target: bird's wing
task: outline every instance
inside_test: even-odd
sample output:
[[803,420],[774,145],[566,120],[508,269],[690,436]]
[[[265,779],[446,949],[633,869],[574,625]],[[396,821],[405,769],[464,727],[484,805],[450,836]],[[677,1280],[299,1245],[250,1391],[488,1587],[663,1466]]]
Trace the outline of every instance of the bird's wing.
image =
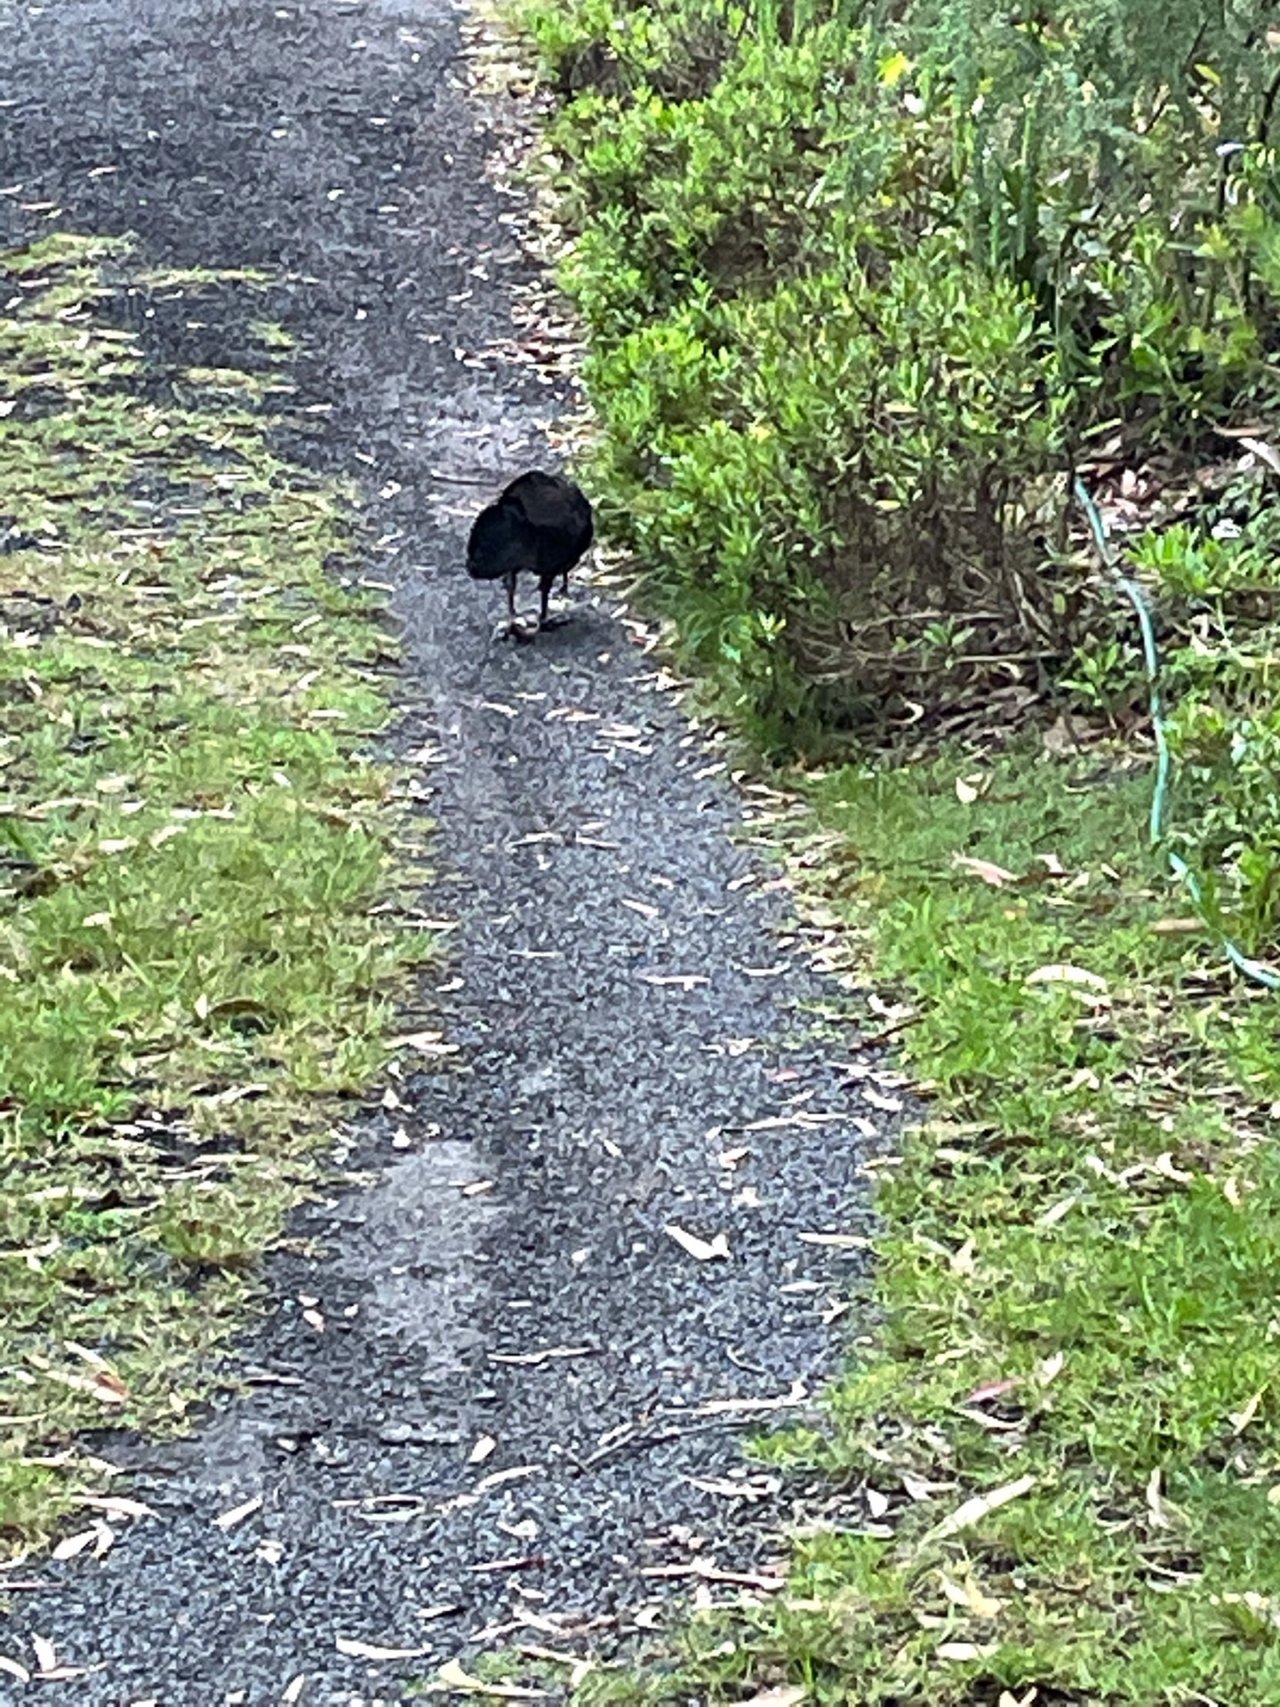
[[499,579],[508,574],[534,569],[538,544],[527,523],[517,512],[500,504],[488,506],[478,515],[469,535],[467,550],[467,571],[472,578],[480,580]]
[[545,475],[528,475],[513,483],[504,496],[534,528],[579,533],[590,526],[590,507],[582,493],[569,481]]

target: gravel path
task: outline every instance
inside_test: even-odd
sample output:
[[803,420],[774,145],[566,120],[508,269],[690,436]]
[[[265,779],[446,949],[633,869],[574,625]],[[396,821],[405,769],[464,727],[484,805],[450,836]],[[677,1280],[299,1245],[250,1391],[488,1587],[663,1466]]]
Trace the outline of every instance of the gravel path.
[[[739,1457],[743,1429],[794,1415],[839,1358],[835,1309],[861,1262],[855,1246],[806,1241],[801,1234],[866,1231],[864,1158],[889,1103],[865,1104],[868,1066],[832,1056],[803,1010],[828,996],[799,943],[779,939],[786,897],[732,837],[744,803],[602,597],[582,600],[574,623],[523,649],[490,641],[498,605],[462,575],[465,520],[482,495],[431,471],[501,479],[547,454],[541,436],[563,403],[554,385],[508,353],[521,339],[532,273],[483,167],[492,139],[465,92],[456,13],[438,2],[71,0],[36,7],[0,0],[0,190],[0,242],[57,226],[140,233],[147,257],[180,264],[256,264],[291,276],[269,308],[305,340],[304,382],[335,404],[318,454],[365,479],[378,528],[371,570],[394,581],[407,632],[406,727],[439,828],[430,908],[460,921],[443,990],[424,997],[461,1049],[456,1071],[399,1085],[397,1105],[355,1135],[350,1164],[377,1170],[370,1189],[344,1187],[301,1219],[324,1250],[271,1260],[269,1310],[243,1352],[253,1389],[179,1446],[114,1443],[137,1497],[154,1507],[103,1561],[41,1567],[45,1591],[16,1596],[0,1651],[29,1660],[35,1634],[86,1673],[63,1685],[0,1683],[3,1701],[50,1689],[79,1706],[390,1702],[468,1647],[609,1645],[673,1590],[736,1594],[714,1571],[768,1577],[776,1531],[798,1494]],[[164,361],[234,360],[244,329],[216,295],[202,328],[157,300],[142,324]],[[727,1243],[728,1259],[699,1260],[668,1228]],[[262,1504],[226,1531],[213,1519],[257,1498]],[[370,1659],[358,1645],[416,1650],[412,1658]],[[318,1335],[302,1316],[316,1298],[330,1328]]]

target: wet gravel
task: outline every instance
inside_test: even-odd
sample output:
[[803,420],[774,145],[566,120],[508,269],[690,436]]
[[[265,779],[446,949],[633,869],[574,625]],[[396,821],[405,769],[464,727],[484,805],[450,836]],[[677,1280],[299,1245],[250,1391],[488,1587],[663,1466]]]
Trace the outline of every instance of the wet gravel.
[[[149,261],[270,269],[269,310],[301,338],[304,384],[335,405],[304,453],[362,478],[373,509],[369,569],[394,581],[408,646],[403,735],[438,827],[430,910],[458,921],[452,965],[423,1002],[461,1051],[446,1071],[402,1080],[347,1146],[372,1183],[343,1185],[299,1219],[315,1250],[271,1259],[268,1306],[241,1353],[250,1388],[183,1444],[112,1442],[109,1455],[132,1466],[129,1491],[152,1507],[105,1559],[25,1568],[44,1582],[0,1621],[0,1652],[29,1661],[37,1634],[83,1674],[61,1686],[0,1682],[0,1701],[52,1687],[83,1706],[397,1702],[442,1660],[477,1648],[610,1646],[670,1592],[737,1593],[714,1572],[770,1577],[778,1528],[805,1493],[741,1459],[742,1432],[801,1414],[842,1350],[833,1310],[860,1276],[859,1248],[800,1235],[866,1232],[865,1157],[894,1115],[863,1101],[868,1064],[822,1039],[810,1011],[832,994],[779,932],[786,896],[735,838],[745,805],[603,597],[579,593],[574,622],[525,648],[492,641],[498,606],[463,573],[465,526],[486,491],[547,454],[541,436],[565,402],[555,382],[490,352],[516,339],[531,273],[483,167],[500,114],[469,105],[455,11],[435,2],[68,0],[46,6],[0,3],[0,242],[59,228],[136,233]],[[246,299],[213,292],[197,326],[188,303],[136,298],[133,311],[157,357],[170,364],[248,358]],[[401,1659],[370,1658],[359,1645],[412,1651]],[[260,1500],[229,1528],[214,1518]]]

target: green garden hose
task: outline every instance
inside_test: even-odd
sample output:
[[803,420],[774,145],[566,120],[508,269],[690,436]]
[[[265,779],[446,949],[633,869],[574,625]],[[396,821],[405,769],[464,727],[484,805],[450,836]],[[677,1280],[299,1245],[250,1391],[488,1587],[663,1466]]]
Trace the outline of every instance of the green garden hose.
[[[1080,478],[1074,477],[1073,490],[1091,529],[1099,555],[1117,585],[1136,611],[1142,642],[1149,693],[1150,718],[1158,756],[1149,820],[1150,843],[1157,848],[1164,840],[1172,770],[1172,762],[1160,691],[1159,661],[1150,606],[1142,587],[1121,569],[1112,550],[1104,520]],[[1280,990],[1280,975],[1244,953],[1210,918],[1198,877],[1178,854],[1166,849],[1169,866],[1175,878],[1183,885],[1202,923],[1216,937],[1225,956],[1244,977],[1272,991]]]

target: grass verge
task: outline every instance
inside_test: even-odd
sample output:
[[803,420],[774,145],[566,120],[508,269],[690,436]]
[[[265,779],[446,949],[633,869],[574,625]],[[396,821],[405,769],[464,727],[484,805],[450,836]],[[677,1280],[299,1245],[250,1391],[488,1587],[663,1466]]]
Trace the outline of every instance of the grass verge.
[[[231,1330],[250,1290],[252,1262],[277,1234],[341,1097],[364,1087],[386,1058],[396,976],[431,947],[372,905],[390,884],[390,772],[367,755],[388,714],[377,671],[388,649],[371,596],[341,574],[353,495],[279,459],[262,400],[290,389],[279,373],[287,339],[263,324],[261,372],[186,372],[161,403],[135,337],[110,325],[108,268],[128,265],[118,246],[63,236],[0,262],[0,664],[0,1177],[0,1548],[14,1553],[42,1539],[102,1478],[76,1437],[93,1426],[175,1427],[211,1379],[210,1355]],[[210,280],[194,275],[150,283],[197,297]]]
[[735,1700],[778,1689],[768,1700],[1021,1707],[1052,1702],[1238,1703],[1280,1700],[1280,1167],[1269,1135],[1280,1084],[1274,999],[1223,978],[1187,919],[1166,917],[1171,894],[1143,840],[1149,777],[1114,753],[1058,758],[1029,746],[989,761],[953,756],[898,769],[845,769],[805,783],[814,813],[791,852],[801,889],[861,945],[903,1005],[901,1052],[931,1098],[932,1113],[881,1177],[876,1333],[829,1398],[825,1434],[780,1436],[762,1448],[781,1461],[815,1463],[848,1492],[840,1518],[796,1541],[788,1586],[774,1601],[694,1619],[674,1671],[596,1677],[597,1699]]

